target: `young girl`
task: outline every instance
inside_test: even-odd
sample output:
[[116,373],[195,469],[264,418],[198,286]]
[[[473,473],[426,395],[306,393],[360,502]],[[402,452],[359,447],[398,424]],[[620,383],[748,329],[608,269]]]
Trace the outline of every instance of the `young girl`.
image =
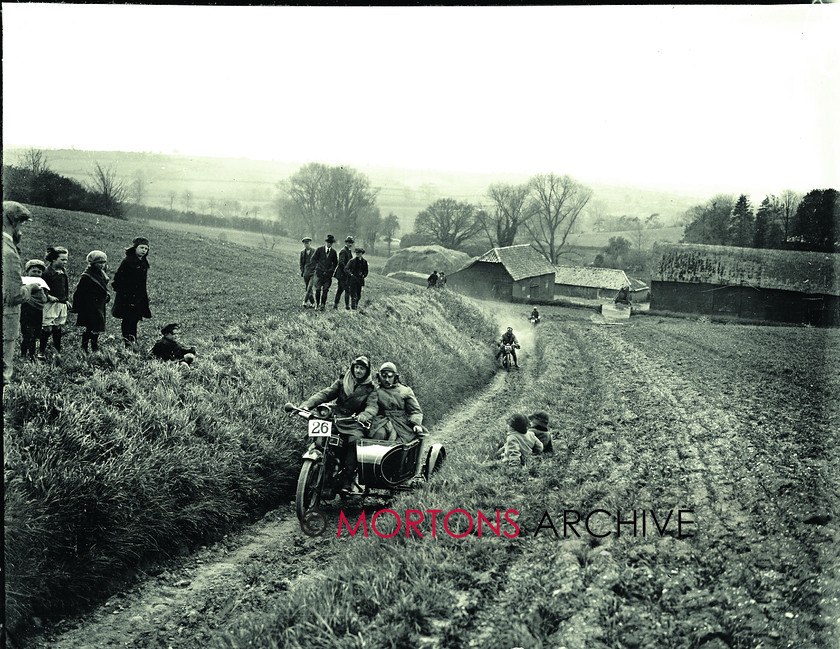
[[110,300],[107,287],[109,278],[105,272],[107,265],[107,256],[103,251],[93,250],[87,255],[86,259],[88,266],[80,278],[74,293],[72,310],[77,314],[76,326],[85,327],[82,337],[82,350],[87,354],[89,345],[91,351],[96,352],[99,347],[98,343],[99,335],[105,331],[105,306]]
[[151,319],[147,286],[147,276],[149,265],[147,258],[150,250],[149,240],[143,237],[138,237],[133,240],[132,246],[125,249],[125,256],[114,276],[113,283],[115,298],[112,312],[113,316],[122,320],[121,328],[125,346],[133,348],[137,338],[137,331],[138,323],[144,318]]
[[46,260],[48,265],[42,276],[49,287],[48,301],[43,310],[42,330],[40,337],[39,357],[43,358],[46,352],[47,342],[51,335],[56,352],[60,352],[64,325],[67,321],[68,312],[69,280],[65,270],[68,262],[69,254],[67,248],[60,246],[52,246],[47,249]]

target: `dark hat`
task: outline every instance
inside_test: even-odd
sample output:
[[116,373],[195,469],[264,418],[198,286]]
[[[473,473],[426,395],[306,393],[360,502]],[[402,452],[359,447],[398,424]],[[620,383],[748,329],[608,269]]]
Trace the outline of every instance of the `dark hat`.
[[39,267],[43,270],[46,270],[46,264],[42,261],[38,259],[32,259],[26,262],[25,269],[26,273],[33,267]]
[[140,245],[144,245],[149,246],[149,241],[147,238],[141,237],[136,237],[133,241],[131,246],[135,248]]
[[160,330],[163,335],[171,334],[175,333],[176,328],[177,330],[181,326],[177,323],[170,323],[165,326]]
[[325,239],[325,242],[329,243],[333,243],[336,241],[334,236],[332,234],[328,234]]
[[354,236],[349,235],[344,239],[345,243],[354,243],[355,241],[353,237]]
[[364,254],[366,249],[358,247],[360,248],[355,248],[355,253],[358,254]]
[[308,236],[306,236],[301,239],[301,242],[312,241],[312,237]]
[[549,414],[543,411],[539,411],[530,415],[530,420],[536,424],[548,428],[549,422]]
[[523,434],[527,433],[530,423],[528,419],[524,414],[516,413],[510,417],[507,423],[512,429]]

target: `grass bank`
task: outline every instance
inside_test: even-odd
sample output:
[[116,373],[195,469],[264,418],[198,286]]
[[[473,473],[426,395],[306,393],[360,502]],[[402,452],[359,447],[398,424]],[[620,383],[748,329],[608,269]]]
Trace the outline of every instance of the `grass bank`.
[[[365,353],[375,365],[391,359],[422,402],[431,427],[466,394],[484,385],[494,369],[488,345],[497,332],[492,324],[451,292],[428,292],[382,278],[372,278],[363,298],[364,313],[300,311],[296,257],[187,237],[99,217],[35,208],[35,221],[24,234],[24,257],[42,257],[46,245],[57,243],[69,247],[71,287],[80,274],[80,261],[90,248],[106,249],[113,260],[132,237],[142,234],[152,240],[150,283],[153,323],[141,323],[141,348],[148,349],[156,336],[153,328],[171,320],[186,323],[185,339],[198,345],[199,361],[189,373],[126,350],[107,338],[100,353],[82,356],[76,332],[66,337],[64,352],[45,363],[20,365],[21,381],[4,392],[6,619],[11,628],[25,626],[33,614],[64,613],[100,600],[148,565],[214,539],[291,495],[305,444],[299,425],[281,410],[286,401],[298,402],[343,373],[354,356]],[[119,326],[109,318],[109,331]]]

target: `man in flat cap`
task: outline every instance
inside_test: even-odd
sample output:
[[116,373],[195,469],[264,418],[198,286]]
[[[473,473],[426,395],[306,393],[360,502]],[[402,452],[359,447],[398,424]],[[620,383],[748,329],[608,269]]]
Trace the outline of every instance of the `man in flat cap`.
[[309,236],[305,236],[301,240],[305,248],[300,252],[300,273],[304,281],[305,289],[305,296],[302,305],[305,308],[312,308],[316,307],[314,295],[314,283],[313,278],[315,274],[315,267],[313,260],[315,250],[311,245],[312,238]]
[[20,332],[20,317],[21,305],[25,302],[42,306],[46,301],[46,295],[38,284],[23,284],[22,279],[20,254],[17,246],[21,239],[20,226],[32,217],[30,211],[18,202],[3,201],[3,250],[2,265],[3,287],[3,385],[10,383],[13,375],[13,361],[18,336]]

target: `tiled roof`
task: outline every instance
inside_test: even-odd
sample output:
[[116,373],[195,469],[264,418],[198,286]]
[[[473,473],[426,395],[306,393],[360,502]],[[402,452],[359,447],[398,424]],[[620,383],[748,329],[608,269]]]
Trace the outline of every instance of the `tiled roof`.
[[540,276],[554,273],[554,267],[535,249],[529,244],[522,244],[513,246],[493,248],[471,263],[485,262],[490,263],[501,263],[515,281],[530,277]]
[[556,266],[555,284],[585,287],[590,288],[600,288],[618,290],[623,286],[629,285],[630,281],[624,271],[619,269],[569,266]]
[[813,294],[840,295],[840,254],[817,252],[760,249],[696,244],[669,244],[660,246],[655,249],[659,254],[659,263],[654,269],[652,279],[660,281],[725,285],[742,285],[760,288],[795,291]]

